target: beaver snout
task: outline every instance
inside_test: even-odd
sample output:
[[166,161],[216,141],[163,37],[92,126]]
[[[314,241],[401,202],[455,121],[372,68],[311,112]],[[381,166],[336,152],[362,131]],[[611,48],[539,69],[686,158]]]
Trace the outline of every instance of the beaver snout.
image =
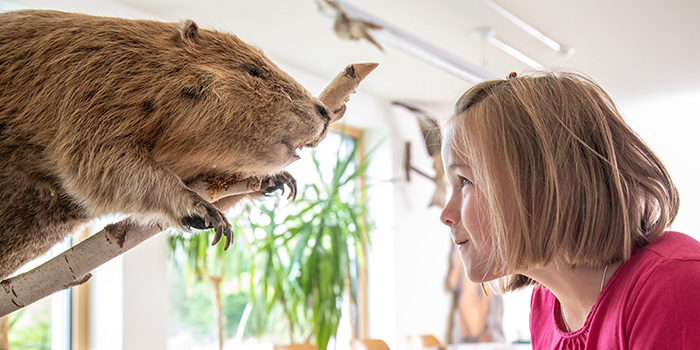
[[322,127],[319,134],[315,135],[312,139],[307,140],[306,142],[302,144],[305,147],[316,147],[320,141],[324,138],[328,132],[328,127],[331,122],[331,118],[325,106],[319,101],[314,103],[314,107],[317,113],[320,117],[323,123]]

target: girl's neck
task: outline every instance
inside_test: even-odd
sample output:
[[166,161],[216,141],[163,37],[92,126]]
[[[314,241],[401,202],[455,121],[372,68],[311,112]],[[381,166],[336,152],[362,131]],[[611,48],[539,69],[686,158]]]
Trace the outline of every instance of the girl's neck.
[[603,287],[622,263],[618,262],[600,268],[577,267],[573,268],[564,263],[551,263],[541,268],[534,269],[523,274],[537,281],[551,291],[559,301],[561,308],[561,313],[564,323],[563,329],[572,332],[582,328]]

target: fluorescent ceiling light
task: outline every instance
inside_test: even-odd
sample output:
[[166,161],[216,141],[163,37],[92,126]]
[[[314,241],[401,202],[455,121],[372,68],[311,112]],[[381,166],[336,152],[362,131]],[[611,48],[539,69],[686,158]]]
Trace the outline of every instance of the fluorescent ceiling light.
[[491,36],[485,39],[493,45],[517,59],[531,67],[540,71],[543,67],[543,65],[521,52],[511,46],[500,40],[494,36]]
[[483,27],[478,27],[472,30],[472,35],[488,42],[510,55],[531,67],[538,70],[542,70],[543,65],[525,54],[499,39],[495,35],[495,29],[491,27],[485,26]]
[[556,52],[566,56],[573,54],[574,49],[566,47],[552,39],[535,28],[531,26],[507,10],[491,0],[479,0],[483,3],[526,32],[549,47]]

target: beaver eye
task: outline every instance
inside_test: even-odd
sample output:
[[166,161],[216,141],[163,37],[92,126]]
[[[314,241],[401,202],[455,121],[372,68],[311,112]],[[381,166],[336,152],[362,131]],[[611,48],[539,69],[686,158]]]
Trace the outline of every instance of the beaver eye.
[[253,77],[256,78],[262,78],[262,74],[258,69],[253,67],[248,69],[248,74]]

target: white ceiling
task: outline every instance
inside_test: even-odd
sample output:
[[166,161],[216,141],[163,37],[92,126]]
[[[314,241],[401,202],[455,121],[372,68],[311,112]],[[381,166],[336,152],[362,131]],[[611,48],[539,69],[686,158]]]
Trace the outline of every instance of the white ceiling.
[[[344,0],[350,4],[499,77],[503,77],[510,71],[522,72],[530,68],[491,45],[469,34],[473,28],[486,25],[495,28],[497,37],[549,67],[574,69],[590,75],[605,87],[615,98],[634,99],[700,89],[700,2],[693,0],[557,0],[494,0],[498,4],[558,42],[574,48],[575,52],[571,57],[561,56],[477,0]],[[456,77],[405,53],[388,47],[381,51],[366,41],[349,41],[338,38],[332,31],[333,19],[319,11],[314,0],[101,0],[65,0],[60,2],[45,0],[0,1],[2,7],[45,7],[84,12],[131,17],[151,17],[167,21],[176,21],[187,18],[193,19],[201,26],[228,31],[263,49],[271,58],[329,80],[348,63],[371,61],[379,62],[380,66],[361,87],[365,91],[391,99],[424,104],[450,105],[471,83]]]

